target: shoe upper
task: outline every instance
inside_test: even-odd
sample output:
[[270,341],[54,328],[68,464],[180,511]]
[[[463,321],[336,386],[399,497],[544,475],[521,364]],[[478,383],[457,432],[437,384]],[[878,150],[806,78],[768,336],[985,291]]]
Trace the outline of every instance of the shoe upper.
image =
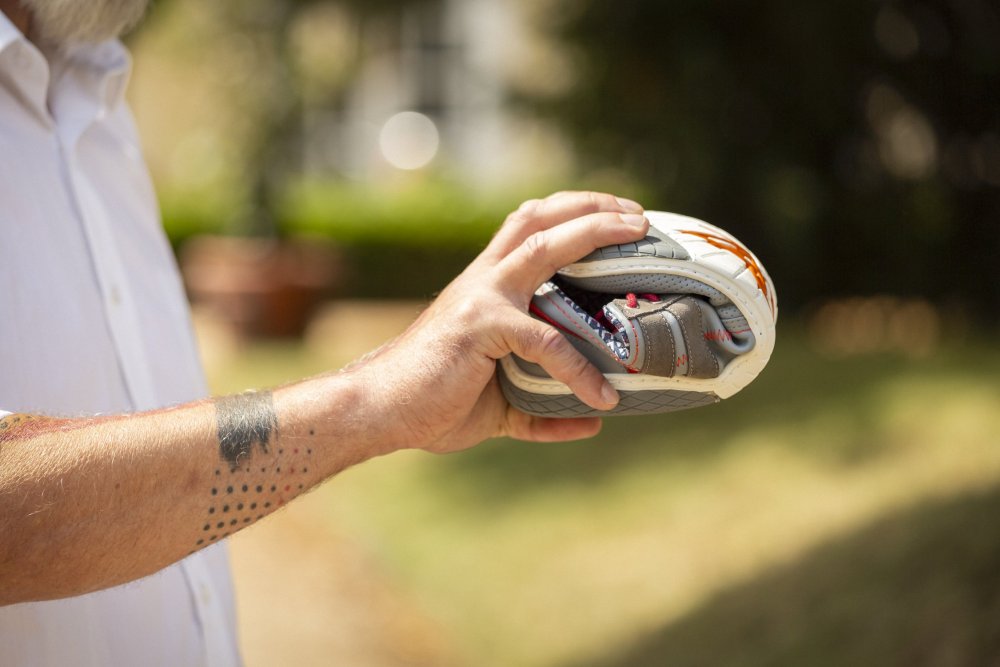
[[533,299],[531,309],[535,316],[558,327],[590,361],[606,373],[633,373],[664,377],[716,378],[731,359],[753,349],[754,339],[743,317],[731,317],[725,322],[706,298],[682,294],[627,294],[619,299],[609,294],[591,293],[590,300],[606,300],[592,316],[568,293],[553,281],[540,288]]

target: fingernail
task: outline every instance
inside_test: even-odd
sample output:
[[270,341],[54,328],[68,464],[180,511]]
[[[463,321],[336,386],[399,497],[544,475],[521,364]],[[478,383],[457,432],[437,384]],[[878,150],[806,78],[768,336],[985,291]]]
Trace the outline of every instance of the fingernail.
[[619,197],[615,198],[624,211],[635,213],[641,213],[645,210],[640,204],[632,200]]
[[643,228],[646,223],[645,215],[628,213],[619,215],[623,223],[636,228]]
[[618,404],[619,400],[619,396],[616,390],[606,381],[601,390],[601,395],[603,400],[612,407]]

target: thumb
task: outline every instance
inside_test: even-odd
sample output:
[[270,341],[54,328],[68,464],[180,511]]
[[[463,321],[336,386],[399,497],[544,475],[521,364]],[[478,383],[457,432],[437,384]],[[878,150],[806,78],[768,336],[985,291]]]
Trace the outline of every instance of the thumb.
[[517,326],[508,331],[505,342],[512,352],[526,360],[540,365],[549,375],[565,384],[586,404],[598,410],[610,410],[618,404],[618,394],[601,372],[588,361],[555,327],[533,319],[527,315],[519,314]]

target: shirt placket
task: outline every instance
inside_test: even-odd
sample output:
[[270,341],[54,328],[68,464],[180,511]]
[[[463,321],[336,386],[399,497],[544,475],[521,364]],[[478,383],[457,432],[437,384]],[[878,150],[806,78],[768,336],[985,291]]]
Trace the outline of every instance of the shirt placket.
[[[147,355],[156,351],[147,350],[140,334],[140,324],[130,283],[114,235],[107,209],[100,195],[91,183],[76,153],[79,139],[104,110],[85,95],[76,95],[64,108],[67,113],[57,124],[57,132],[67,186],[80,220],[93,262],[93,267],[103,298],[103,314],[115,349],[123,379],[134,410],[139,411],[162,407],[158,398]],[[234,667],[240,663],[230,640],[229,625],[225,617],[222,600],[213,581],[205,554],[195,553],[179,563],[187,583],[201,633],[206,665],[213,667]]]

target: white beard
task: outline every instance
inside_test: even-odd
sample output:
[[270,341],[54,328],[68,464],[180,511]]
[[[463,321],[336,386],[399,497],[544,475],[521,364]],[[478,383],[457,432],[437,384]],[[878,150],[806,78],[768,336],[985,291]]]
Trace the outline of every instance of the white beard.
[[65,47],[77,44],[96,43],[118,36],[135,26],[143,16],[150,0],[21,0],[22,5],[32,13],[31,29],[40,42],[59,47]]

